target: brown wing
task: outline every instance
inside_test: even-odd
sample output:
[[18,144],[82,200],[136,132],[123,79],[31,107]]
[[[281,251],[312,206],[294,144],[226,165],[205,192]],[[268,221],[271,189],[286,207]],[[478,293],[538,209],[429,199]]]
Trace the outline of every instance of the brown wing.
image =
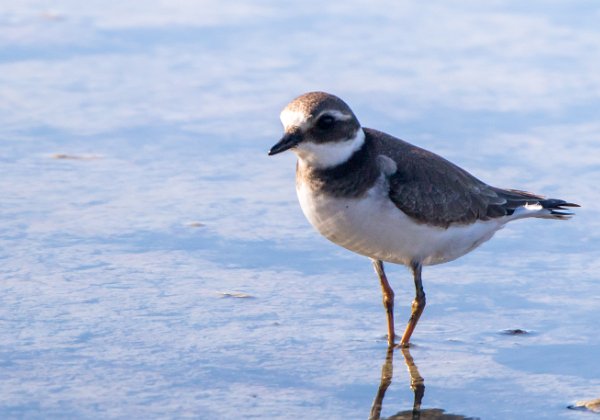
[[[435,154],[383,133],[370,129],[364,129],[375,145],[378,153],[390,158],[396,163],[397,171],[389,176],[390,191],[389,196],[396,206],[405,213],[420,222],[442,227],[446,227],[453,223],[463,224],[502,216],[513,213],[506,206],[508,200],[499,194],[499,190],[492,187],[479,180],[464,170]],[[534,197],[529,195],[530,200]]]

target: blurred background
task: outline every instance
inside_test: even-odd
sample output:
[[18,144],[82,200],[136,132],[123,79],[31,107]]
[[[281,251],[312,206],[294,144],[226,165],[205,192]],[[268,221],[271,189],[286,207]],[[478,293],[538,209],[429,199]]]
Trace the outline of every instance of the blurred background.
[[[368,260],[329,244],[305,222],[294,193],[294,155],[265,156],[281,134],[278,112],[292,99],[305,91],[324,90],[345,99],[364,126],[377,128],[443,155],[492,185],[529,190],[583,205],[571,222],[532,220],[507,227],[481,249],[453,263],[423,270],[429,305],[416,332],[411,353],[425,381],[424,407],[480,418],[580,418],[583,414],[566,406],[600,396],[598,317],[600,138],[600,6],[592,2],[518,1],[399,1],[309,1],[284,4],[276,1],[48,1],[20,0],[0,7],[0,285],[0,418],[120,418],[124,417],[269,418],[368,418],[386,355],[385,320],[378,283]],[[410,378],[398,355],[392,383],[383,402],[382,417],[413,408]],[[402,267],[388,267],[396,293],[397,321],[401,326],[409,313],[413,291],[409,273]],[[502,334],[518,328],[527,334]]]

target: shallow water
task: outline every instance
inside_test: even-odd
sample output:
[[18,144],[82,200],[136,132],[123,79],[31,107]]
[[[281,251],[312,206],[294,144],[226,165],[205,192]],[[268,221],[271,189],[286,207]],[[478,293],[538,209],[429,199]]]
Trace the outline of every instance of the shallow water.
[[[570,222],[531,220],[512,224],[475,252],[455,262],[423,270],[428,303],[408,355],[424,382],[423,414],[436,409],[468,418],[588,418],[590,413],[566,407],[600,397],[599,278],[600,88],[599,7],[589,3],[497,2],[482,4],[322,2],[294,4],[199,1],[121,3],[58,1],[51,10],[34,0],[4,6],[0,14],[0,282],[0,417],[5,418],[368,418],[380,387],[386,355],[385,322],[379,287],[369,261],[328,243],[307,226],[294,196],[294,156],[265,156],[281,132],[277,113],[296,94],[317,89],[336,93],[348,102],[364,125],[376,127],[440,153],[494,185],[525,189],[578,202],[583,206]],[[404,354],[394,352],[392,382],[385,391],[380,416],[385,417],[413,410],[414,396]],[[387,265],[396,294],[397,321],[400,326],[408,316],[413,291],[406,269]],[[502,333],[521,328],[526,334]]]

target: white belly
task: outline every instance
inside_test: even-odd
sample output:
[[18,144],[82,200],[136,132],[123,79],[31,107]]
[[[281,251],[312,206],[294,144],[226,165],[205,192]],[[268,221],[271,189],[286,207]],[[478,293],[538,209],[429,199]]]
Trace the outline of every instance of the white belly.
[[458,225],[445,228],[430,226],[416,222],[397,208],[384,192],[385,185],[381,182],[376,184],[366,195],[358,199],[335,198],[321,194],[314,194],[306,184],[300,182],[297,192],[303,212],[312,225],[324,236],[333,242],[352,251],[375,259],[408,265],[415,260],[426,265],[443,263],[453,260],[469,252],[492,237],[508,220],[498,219],[487,221],[479,221],[470,225]]

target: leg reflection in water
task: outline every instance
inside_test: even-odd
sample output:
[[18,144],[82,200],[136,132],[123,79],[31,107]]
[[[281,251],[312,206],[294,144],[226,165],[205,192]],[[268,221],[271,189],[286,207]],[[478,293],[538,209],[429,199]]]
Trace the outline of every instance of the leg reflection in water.
[[421,405],[425,390],[424,379],[420,374],[408,347],[404,347],[399,349],[390,346],[387,351],[385,360],[382,367],[380,384],[372,405],[369,420],[380,420],[384,397],[386,392],[392,381],[393,375],[393,363],[394,351],[400,351],[404,357],[404,361],[410,376],[410,386],[414,395],[412,410],[401,411],[396,414],[386,418],[386,420],[402,420],[406,419],[415,420],[468,420],[473,418],[460,415],[446,414],[443,409],[435,408],[422,410]]

